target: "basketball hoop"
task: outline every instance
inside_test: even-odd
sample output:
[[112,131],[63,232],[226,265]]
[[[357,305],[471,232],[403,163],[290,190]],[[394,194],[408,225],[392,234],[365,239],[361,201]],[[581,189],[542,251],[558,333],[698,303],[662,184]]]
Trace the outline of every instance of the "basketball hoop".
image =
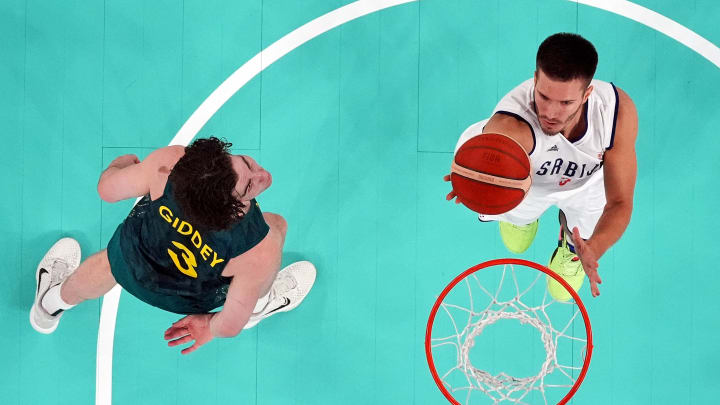
[[[472,398],[472,404],[484,403],[478,397],[495,404],[505,403],[528,404],[566,404],[576,392],[587,373],[593,348],[591,326],[587,312],[578,295],[562,277],[545,267],[529,261],[517,259],[498,259],[479,264],[467,270],[454,279],[442,292],[432,308],[427,325],[425,340],[426,357],[434,380],[444,395],[451,403],[460,405],[459,397],[467,404]],[[470,353],[477,345],[476,338],[489,329],[496,328],[500,320],[508,320],[532,327],[538,331],[545,353],[536,375],[517,377],[502,371],[494,374],[487,370],[487,357],[471,359]],[[547,292],[544,282],[538,282],[544,276],[553,278],[571,294],[573,299],[567,302],[554,301]],[[484,286],[490,283],[498,283],[494,293]],[[436,322],[439,309],[447,316]],[[466,324],[462,324],[460,317],[467,317]],[[441,370],[435,369],[441,363],[445,366]],[[454,288],[461,283],[467,288]],[[503,363],[503,367],[511,365]]]

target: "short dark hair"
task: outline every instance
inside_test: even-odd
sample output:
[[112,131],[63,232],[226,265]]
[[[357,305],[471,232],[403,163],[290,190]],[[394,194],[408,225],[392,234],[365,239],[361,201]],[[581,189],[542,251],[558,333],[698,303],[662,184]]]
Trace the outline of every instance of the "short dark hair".
[[577,78],[585,79],[589,85],[595,73],[598,61],[598,56],[594,46],[587,40],[578,34],[568,33],[556,33],[545,39],[541,44],[538,49],[536,60],[536,69],[541,71],[551,79],[563,81],[569,81]]
[[174,197],[180,208],[190,223],[200,229],[209,230],[220,230],[227,229],[233,224],[243,218],[245,205],[236,197],[235,188],[238,178],[231,161],[229,150],[232,144],[214,137],[198,139],[185,148],[185,153],[174,166],[169,177],[172,184]]

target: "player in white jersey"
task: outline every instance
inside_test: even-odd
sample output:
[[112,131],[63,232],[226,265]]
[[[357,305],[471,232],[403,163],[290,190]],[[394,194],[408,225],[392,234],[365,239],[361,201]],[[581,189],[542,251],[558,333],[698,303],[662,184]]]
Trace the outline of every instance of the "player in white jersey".
[[[473,124],[461,136],[455,151],[467,140],[482,133],[501,133],[518,141],[528,154],[531,162],[532,185],[525,199],[514,209],[502,215],[479,215],[480,221],[498,221],[503,242],[510,251],[520,254],[529,247],[535,236],[539,217],[553,204],[560,208],[560,236],[558,246],[551,258],[549,267],[564,278],[577,292],[587,274],[591,284],[592,296],[599,296],[598,259],[620,238],[630,221],[637,169],[635,146],[638,124],[636,109],[629,96],[613,84],[593,79],[597,63],[597,53],[590,42],[576,34],[560,33],[548,37],[538,48],[534,77],[522,83],[505,96],[497,105],[490,119]],[[558,283],[548,276],[548,291],[557,300],[569,300],[570,294]],[[451,201],[457,195],[451,191],[446,198]]]

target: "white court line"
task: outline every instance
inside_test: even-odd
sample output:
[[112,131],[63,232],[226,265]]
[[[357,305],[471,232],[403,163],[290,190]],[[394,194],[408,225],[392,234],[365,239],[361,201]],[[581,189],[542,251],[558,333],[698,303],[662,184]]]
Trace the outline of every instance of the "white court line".
[[380,10],[402,4],[413,2],[418,0],[361,0],[347,5],[326,14],[298,28],[280,39],[244,64],[222,83],[199,107],[191,116],[172,140],[169,145],[187,145],[199,131],[224,103],[243,86],[263,70],[282,57],[312,39],[334,28],[347,22]]
[[[347,22],[389,7],[412,2],[418,0],[360,0],[339,8],[309,22],[281,38],[244,64],[219,86],[198,108],[190,117],[168,145],[187,145],[214,114],[243,86],[263,70],[293,50],[314,38],[334,28]],[[112,355],[117,311],[122,288],[118,285],[104,296],[102,303],[98,335],[96,363],[96,405],[110,405],[112,401]]]
[[568,0],[572,2],[583,4],[605,10],[622,16],[647,26],[677,41],[696,52],[715,65],[720,68],[720,49],[711,42],[684,26],[654,11],[629,1],[619,0]]
[[97,344],[96,367],[96,404],[110,405],[112,402],[112,372],[113,352],[114,336],[118,306],[122,289],[119,284],[103,296],[100,317]]
[[[169,145],[187,145],[207,122],[222,106],[235,93],[260,72],[293,50],[319,35],[347,22],[372,13],[401,4],[414,2],[419,0],[359,0],[330,12],[307,23],[281,38],[244,64],[222,83],[197,109],[170,142]],[[672,38],[698,53],[716,66],[720,67],[720,49],[712,43],[676,22],[653,11],[628,1],[612,0],[568,0],[608,11],[636,21]],[[121,287],[117,286],[103,297],[98,335],[96,369],[96,405],[110,405],[112,401],[112,357],[115,327]]]

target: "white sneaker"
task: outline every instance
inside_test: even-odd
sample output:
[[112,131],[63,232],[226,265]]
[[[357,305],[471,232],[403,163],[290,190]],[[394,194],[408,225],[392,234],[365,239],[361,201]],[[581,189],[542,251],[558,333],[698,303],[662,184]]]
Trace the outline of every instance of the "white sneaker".
[[54,314],[50,314],[42,307],[41,302],[48,290],[52,287],[61,283],[77,269],[81,260],[81,249],[79,243],[75,240],[71,238],[62,238],[52,246],[43,258],[37,268],[36,273],[36,290],[34,303],[30,311],[30,322],[33,328],[40,333],[49,334],[55,331],[63,312],[62,309]]
[[316,278],[316,270],[313,264],[307,261],[300,261],[292,264],[279,271],[277,276],[270,290],[270,295],[268,303],[262,311],[256,314],[252,314],[244,329],[249,329],[253,327],[262,320],[277,313],[290,311],[298,306],[307,295],[314,283]]

